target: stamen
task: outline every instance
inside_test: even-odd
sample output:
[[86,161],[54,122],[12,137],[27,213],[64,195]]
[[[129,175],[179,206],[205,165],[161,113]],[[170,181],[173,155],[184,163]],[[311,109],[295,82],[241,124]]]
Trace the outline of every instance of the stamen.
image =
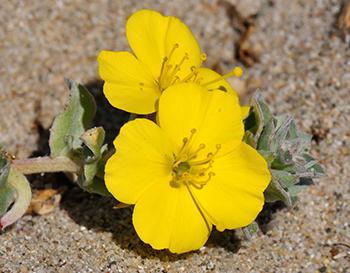
[[189,183],[193,186],[198,189],[202,189],[204,185],[206,185],[215,174],[214,172],[210,172],[208,173],[208,177],[207,179],[203,181],[195,180],[191,180]]
[[191,166],[195,166],[207,164],[213,161],[213,157],[215,157],[220,149],[221,149],[221,145],[219,144],[217,144],[216,147],[216,151],[213,153],[209,153],[207,154],[207,158],[202,160],[196,161],[189,162]]
[[178,76],[174,76],[174,80],[172,81],[170,85],[174,85],[179,79],[180,81],[180,78]]
[[214,161],[213,160],[209,162],[207,167],[205,168],[200,169],[199,172],[204,174],[204,173],[212,167]]
[[172,59],[171,58],[171,57],[176,49],[179,48],[179,44],[177,43],[176,42],[168,55],[168,60]]
[[191,71],[183,80],[182,78],[182,82],[187,82],[196,74],[198,74],[198,68],[194,66],[191,67]]
[[182,139],[183,144],[178,154],[174,156],[174,161],[172,169],[172,179],[169,184],[173,187],[180,187],[181,185],[192,186],[197,189],[202,189],[210,180],[216,173],[208,171],[213,167],[214,159],[221,147],[220,143],[216,145],[216,150],[212,152],[207,153],[207,155],[204,159],[195,161],[193,159],[197,158],[199,152],[207,147],[204,143],[199,144],[198,148],[191,152],[189,146],[193,140],[195,134],[198,131],[194,128],[190,130],[190,136]]
[[206,147],[205,144],[201,143],[203,144],[200,144],[198,148],[196,148],[198,149],[194,151],[192,156],[188,156],[190,157],[188,159],[190,160],[196,158],[199,151],[200,151]]
[[[175,162],[175,164],[179,164],[177,163],[180,162],[180,158],[182,157],[183,159],[184,155],[183,153],[186,148],[187,148],[193,137],[193,135],[198,131],[195,128],[191,129],[190,133],[191,133],[189,138],[185,137],[184,139],[183,137],[183,144],[178,154],[178,156]],[[188,157],[188,155],[186,155],[186,160]]]
[[221,148],[222,147],[221,144],[217,144],[216,147],[216,151],[215,151],[213,156],[216,156],[219,151]]
[[168,61],[168,58],[166,57],[165,56],[162,63],[159,79],[159,83],[164,73],[164,70],[166,65]]
[[205,78],[201,77],[198,77],[198,79],[196,81],[197,84],[201,84],[199,83]]
[[178,71],[180,71],[181,67],[184,62],[184,61],[189,59],[188,54],[189,53],[185,53],[185,55],[181,60],[179,64],[175,65],[174,69],[173,70],[168,77],[170,81],[174,76],[175,76]]
[[166,64],[162,72],[163,75],[162,76],[159,80],[160,82],[160,86],[161,86],[163,90],[168,86],[167,84],[168,74],[171,69],[173,66],[169,64]]
[[200,63],[199,68],[203,63],[205,60],[206,62],[207,56],[205,53],[201,53],[200,58]]
[[206,86],[219,81],[235,76],[234,77],[240,78],[243,74],[243,72],[242,68],[237,66],[230,72],[224,75],[213,80],[203,84],[201,85]]

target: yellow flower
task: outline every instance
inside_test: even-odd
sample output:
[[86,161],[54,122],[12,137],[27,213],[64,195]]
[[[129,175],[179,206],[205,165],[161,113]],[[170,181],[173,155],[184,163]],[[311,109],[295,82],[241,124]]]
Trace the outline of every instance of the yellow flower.
[[107,188],[117,200],[127,204],[135,204],[133,215],[133,224],[137,233],[141,239],[156,249],[166,248],[175,253],[181,253],[197,249],[204,245],[214,224],[218,230],[239,228],[250,224],[261,210],[264,203],[263,192],[271,179],[267,164],[260,154],[242,141],[244,131],[241,115],[241,110],[236,96],[217,90],[210,92],[198,85],[189,83],[172,86],[165,90],[159,101],[158,125],[149,120],[141,118],[131,121],[124,125],[114,142],[116,152],[105,165],[105,180]]
[[199,68],[206,58],[205,54],[201,53],[200,47],[188,27],[177,18],[172,16],[163,16],[157,12],[149,10],[140,10],[132,15],[128,20],[126,26],[126,34],[130,47],[135,55],[125,51],[114,52],[110,51],[101,51],[98,57],[100,77],[105,81],[104,88],[104,94],[113,106],[132,113],[141,114],[148,114],[156,112],[156,106],[161,93],[168,87],[175,84],[186,82],[195,82],[205,86],[209,89],[220,89],[234,93],[225,78],[235,75],[239,77],[242,73],[242,69],[238,67],[224,77],[207,68]]

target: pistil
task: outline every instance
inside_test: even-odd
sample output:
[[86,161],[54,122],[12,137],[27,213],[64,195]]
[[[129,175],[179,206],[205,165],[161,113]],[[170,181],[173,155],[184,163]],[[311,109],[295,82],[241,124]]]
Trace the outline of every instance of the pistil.
[[204,83],[200,84],[203,86],[207,86],[220,81],[231,77],[235,77],[240,78],[243,74],[242,68],[237,66],[230,72],[226,74],[211,81]]

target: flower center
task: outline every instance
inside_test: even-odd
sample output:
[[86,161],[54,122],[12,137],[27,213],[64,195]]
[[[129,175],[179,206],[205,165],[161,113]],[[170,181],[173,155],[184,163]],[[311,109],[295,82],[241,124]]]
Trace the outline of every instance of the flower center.
[[[157,81],[157,83],[161,91],[165,90],[168,87],[176,83],[183,82],[189,82],[189,81],[193,82],[196,80],[198,73],[198,68],[194,66],[191,67],[189,73],[181,79],[178,74],[182,67],[183,69],[183,64],[189,60],[189,56],[187,52],[186,52],[178,63],[174,63],[173,58],[174,52],[180,47],[177,42],[166,57],[164,57],[161,68],[160,75]],[[206,56],[203,52],[201,55],[201,63],[206,60]]]
[[[161,68],[159,77],[156,82],[161,92],[170,86],[176,83],[182,83],[191,82],[200,84],[206,86],[227,78],[234,76],[237,77],[241,77],[243,73],[241,67],[236,67],[230,72],[218,78],[208,82],[202,83],[205,78],[199,76],[199,69],[198,69],[201,65],[207,58],[205,53],[203,53],[199,56],[201,61],[198,67],[194,66],[190,67],[189,71],[181,79],[179,75],[179,71],[183,68],[184,63],[189,62],[189,55],[186,51],[178,63],[174,63],[174,52],[181,46],[177,43],[173,45],[173,46],[169,53],[163,60]],[[227,90],[223,87],[222,87],[225,92]],[[142,86],[139,87],[142,89]],[[142,83],[139,84],[142,85]]]
[[210,170],[214,162],[214,158],[217,154],[221,147],[220,143],[216,145],[216,150],[207,154],[205,158],[198,160],[199,152],[205,148],[205,144],[200,144],[198,148],[194,151],[190,149],[190,145],[197,130],[192,128],[191,133],[189,138],[185,137],[183,140],[183,144],[178,154],[174,156],[174,161],[172,169],[172,174],[173,178],[171,182],[171,186],[178,187],[182,185],[191,185],[198,189],[200,189],[210,181],[211,177],[216,174]]

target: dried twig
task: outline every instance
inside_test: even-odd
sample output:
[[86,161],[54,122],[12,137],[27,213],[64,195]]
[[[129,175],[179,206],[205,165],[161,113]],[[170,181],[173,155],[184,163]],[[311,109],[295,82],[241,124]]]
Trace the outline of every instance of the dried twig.
[[342,8],[339,14],[339,16],[336,25],[341,34],[346,42],[350,44],[350,0],[344,0]]

